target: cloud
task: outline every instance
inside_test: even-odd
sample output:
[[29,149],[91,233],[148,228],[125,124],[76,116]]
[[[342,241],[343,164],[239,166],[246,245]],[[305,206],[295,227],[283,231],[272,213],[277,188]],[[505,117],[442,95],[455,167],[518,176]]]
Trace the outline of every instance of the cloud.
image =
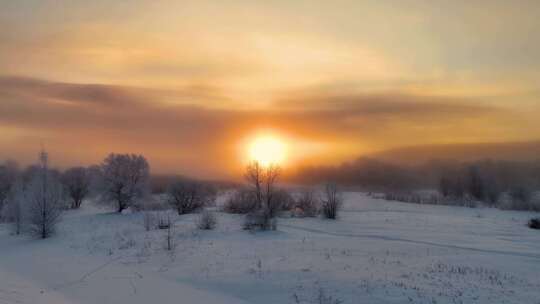
[[[309,94],[305,96],[282,100],[273,104],[274,108],[281,109],[290,115],[296,115],[300,121],[313,121],[319,126],[318,130],[330,129],[334,136],[342,137],[361,136],[367,141],[375,140],[379,142],[383,139],[388,141],[403,140],[409,140],[416,134],[424,134],[430,130],[437,130],[440,136],[451,135],[459,135],[459,132],[452,132],[452,128],[458,130],[463,123],[476,121],[480,122],[486,119],[499,119],[508,110],[471,100],[452,98],[420,96],[392,93],[339,95],[319,92],[318,95]],[[480,125],[475,130],[471,130],[469,135],[482,130],[484,126]],[[409,136],[402,137],[404,131],[409,131]]]
[[[403,94],[337,95],[321,93],[290,99],[281,98],[265,109],[202,106],[204,100],[225,98],[204,86],[173,91],[99,84],[60,83],[30,78],[2,76],[0,80],[0,135],[3,129],[18,130],[18,137],[11,136],[2,143],[6,148],[0,153],[16,155],[19,150],[38,148],[40,142],[46,144],[60,155],[76,155],[86,162],[97,162],[108,152],[136,152],[148,155],[158,171],[184,171],[198,175],[222,173],[233,166],[238,166],[238,153],[237,146],[241,139],[260,128],[271,128],[299,141],[319,142],[326,143],[331,154],[339,149],[339,143],[348,144],[347,156],[357,155],[368,146],[371,150],[423,142],[436,142],[446,137],[458,141],[474,140],[478,137],[492,136],[493,130],[485,121],[504,121],[507,110],[470,101],[451,98],[416,96]],[[194,103],[178,102],[167,102],[171,99],[191,99]],[[519,119],[515,117],[506,127],[513,128]]]
[[426,115],[430,116],[439,114],[446,115],[466,115],[483,114],[498,111],[497,107],[480,104],[472,100],[453,98],[425,96],[419,96],[393,93],[336,95],[323,93],[322,96],[307,96],[280,101],[273,104],[277,107],[295,110],[309,108],[313,111],[325,111],[338,113],[341,115],[363,115],[386,116],[421,116]]

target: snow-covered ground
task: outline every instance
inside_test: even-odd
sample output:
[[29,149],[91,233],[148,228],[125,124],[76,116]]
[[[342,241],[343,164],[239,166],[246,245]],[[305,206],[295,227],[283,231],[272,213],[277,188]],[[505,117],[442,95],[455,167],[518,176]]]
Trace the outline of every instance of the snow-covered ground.
[[374,199],[360,193],[346,193],[346,203],[338,221],[310,218],[279,218],[278,231],[251,233],[241,230],[242,216],[218,213],[218,225],[215,231],[200,231],[195,228],[196,215],[175,216],[175,251],[165,251],[165,230],[144,231],[142,214],[116,214],[87,203],[80,210],[66,212],[55,237],[45,240],[10,235],[10,227],[0,223],[0,303],[84,304],[89,303],[160,303],[319,303],[320,295],[347,303],[540,303],[540,232],[526,228],[526,222],[534,213],[409,204]]

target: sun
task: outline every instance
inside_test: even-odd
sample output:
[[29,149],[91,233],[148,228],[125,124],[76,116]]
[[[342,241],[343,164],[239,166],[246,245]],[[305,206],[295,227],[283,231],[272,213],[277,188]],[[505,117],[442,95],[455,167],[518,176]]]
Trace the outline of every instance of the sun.
[[272,165],[277,165],[281,166],[284,162],[286,157],[286,145],[284,141],[279,138],[275,136],[270,135],[256,136],[248,145],[248,157],[249,161],[256,161],[261,165],[266,167]]

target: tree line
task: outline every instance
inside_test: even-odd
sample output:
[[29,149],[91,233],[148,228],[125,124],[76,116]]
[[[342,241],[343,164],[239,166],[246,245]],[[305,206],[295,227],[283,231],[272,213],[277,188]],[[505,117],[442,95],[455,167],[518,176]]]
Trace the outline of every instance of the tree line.
[[46,239],[53,233],[63,211],[67,209],[76,209],[80,207],[84,199],[98,195],[105,201],[115,206],[116,211],[121,212],[132,205],[147,192],[150,173],[148,162],[143,156],[131,154],[110,154],[101,164],[88,167],[75,167],[62,171],[50,168],[49,163],[49,154],[45,151],[41,151],[36,164],[21,169],[14,161],[7,161],[0,165],[0,216],[2,220],[13,222],[16,234],[27,232]]
[[464,204],[478,202],[491,206],[513,209],[532,210],[540,210],[540,205],[534,193],[540,189],[540,161],[528,161],[480,160],[468,162],[463,162],[452,160],[436,160],[417,165],[406,166],[393,164],[374,159],[363,158],[337,166],[315,166],[302,168],[294,174],[288,176],[288,180],[297,183],[318,184],[326,180],[332,180],[347,187],[373,192],[381,192],[401,197],[408,196],[418,190],[433,189],[438,191],[440,197],[436,199],[437,203],[443,201],[448,204]]
[[[41,238],[47,238],[55,232],[55,228],[65,210],[80,208],[85,200],[92,199],[109,204],[118,214],[129,208],[137,210],[150,210],[156,206],[150,206],[149,194],[156,194],[164,198],[165,208],[174,208],[179,215],[195,212],[214,204],[217,194],[216,183],[205,182],[181,177],[162,179],[154,183],[154,193],[151,188],[152,183],[149,163],[143,155],[110,153],[100,164],[87,167],[74,167],[61,171],[50,167],[48,152],[41,151],[35,164],[22,168],[14,161],[7,161],[0,165],[0,220],[12,222],[15,234],[30,233]],[[295,216],[314,216],[321,214],[328,219],[336,219],[342,200],[336,184],[327,184],[322,192],[317,195],[309,189],[294,196],[284,188],[278,186],[278,180],[281,176],[281,169],[276,165],[265,166],[253,161],[248,165],[244,175],[246,184],[235,191],[223,208],[225,212],[246,214],[244,228],[249,229],[257,228],[263,230],[276,229],[276,216],[283,211],[294,211]],[[200,227],[208,228],[215,226],[215,218],[206,212],[201,218]]]

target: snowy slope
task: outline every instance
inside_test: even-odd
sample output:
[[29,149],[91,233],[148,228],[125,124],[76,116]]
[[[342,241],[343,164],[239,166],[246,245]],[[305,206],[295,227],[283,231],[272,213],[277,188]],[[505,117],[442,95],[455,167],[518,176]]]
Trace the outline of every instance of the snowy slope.
[[339,220],[281,218],[276,232],[247,233],[241,229],[242,216],[218,213],[218,228],[214,231],[198,231],[195,226],[196,215],[175,217],[175,251],[165,251],[165,231],[144,231],[142,214],[115,214],[87,204],[80,210],[67,212],[55,238],[43,240],[11,236],[7,225],[0,225],[0,303],[232,303],[317,303],[320,290],[328,297],[350,303],[540,303],[540,232],[526,228],[525,224],[533,213],[441,206],[416,205],[377,200],[360,193],[347,193],[345,207]]

